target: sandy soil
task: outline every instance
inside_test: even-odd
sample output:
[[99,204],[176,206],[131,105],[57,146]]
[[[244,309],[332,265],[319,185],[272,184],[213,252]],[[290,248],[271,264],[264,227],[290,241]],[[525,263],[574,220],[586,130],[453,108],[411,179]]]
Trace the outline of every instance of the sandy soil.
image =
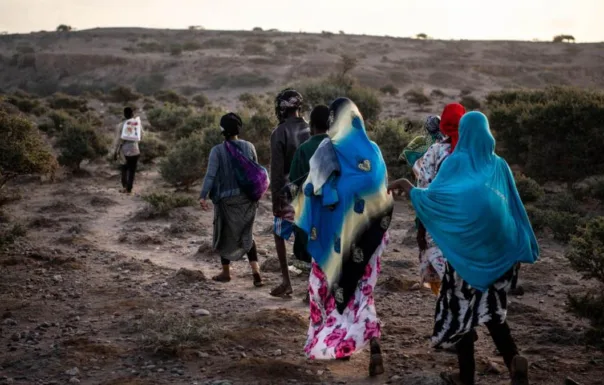
[[[234,280],[224,285],[206,279],[219,269],[218,257],[209,252],[212,215],[194,207],[173,210],[167,218],[144,220],[145,203],[138,197],[118,194],[118,172],[102,166],[90,169],[92,177],[70,178],[50,185],[25,180],[9,189],[22,191],[23,199],[8,206],[7,211],[18,221],[28,226],[28,235],[12,247],[0,250],[0,300],[2,316],[0,335],[0,384],[92,384],[115,385],[170,384],[441,384],[437,373],[454,368],[457,359],[450,353],[433,350],[429,345],[435,296],[417,285],[418,263],[412,235],[406,234],[414,218],[406,202],[397,202],[391,243],[384,257],[375,301],[383,324],[383,346],[386,362],[386,375],[370,380],[367,376],[368,352],[358,354],[349,362],[308,362],[303,355],[308,312],[301,300],[305,287],[304,275],[294,277],[295,295],[290,299],[273,299],[268,294],[270,287],[279,282],[279,273],[275,273],[269,201],[262,201],[255,230],[267,287],[255,289],[246,262],[234,263]],[[564,311],[567,292],[579,290],[586,285],[565,261],[563,247],[542,238],[543,258],[539,263],[521,270],[521,282],[527,294],[511,300],[509,320],[518,344],[531,363],[532,385],[562,384],[567,375],[584,384],[604,384],[604,354],[587,348],[582,341],[586,325]],[[502,361],[482,327],[476,353],[480,384],[508,385]],[[138,174],[135,193],[142,194],[163,189],[157,173],[152,169]]]

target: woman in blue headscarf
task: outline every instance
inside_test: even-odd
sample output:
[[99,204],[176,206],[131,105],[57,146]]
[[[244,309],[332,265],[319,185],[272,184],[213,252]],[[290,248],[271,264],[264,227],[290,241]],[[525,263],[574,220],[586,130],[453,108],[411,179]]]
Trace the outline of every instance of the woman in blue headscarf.
[[312,257],[312,268],[309,283],[310,305],[310,323],[305,350],[307,356],[311,359],[346,359],[369,344],[371,348],[369,374],[373,376],[384,372],[379,341],[381,330],[374,303],[373,292],[380,268],[379,259],[387,244],[387,230],[390,224],[393,208],[393,200],[387,189],[387,175],[386,166],[378,146],[368,138],[360,111],[350,99],[339,98],[330,105],[328,137],[320,145],[311,159],[309,176],[303,185],[296,201],[296,223],[309,237],[307,249]]
[[486,116],[479,112],[471,112],[464,115],[460,123],[458,144],[453,153],[446,159],[432,184],[426,189],[414,188],[408,180],[399,180],[390,184],[389,189],[402,189],[409,195],[418,217],[441,249],[448,260],[436,309],[433,341],[436,346],[456,346],[460,373],[446,376],[452,384],[473,385],[475,372],[474,351],[474,328],[482,323],[486,325],[512,376],[512,385],[528,385],[528,363],[518,352],[506,321],[507,305],[507,293],[514,278],[518,274],[517,263],[534,263],[539,257],[539,248],[527,215],[516,188],[513,176],[507,163],[494,152],[495,144]]

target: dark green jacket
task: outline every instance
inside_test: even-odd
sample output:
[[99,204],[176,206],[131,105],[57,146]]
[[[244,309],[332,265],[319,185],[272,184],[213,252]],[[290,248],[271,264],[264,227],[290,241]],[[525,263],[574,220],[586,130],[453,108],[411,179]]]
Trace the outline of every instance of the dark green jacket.
[[296,151],[294,155],[290,169],[290,181],[298,187],[301,187],[305,181],[310,170],[310,160],[313,155],[320,144],[329,135],[325,134],[320,134],[313,136],[301,145]]

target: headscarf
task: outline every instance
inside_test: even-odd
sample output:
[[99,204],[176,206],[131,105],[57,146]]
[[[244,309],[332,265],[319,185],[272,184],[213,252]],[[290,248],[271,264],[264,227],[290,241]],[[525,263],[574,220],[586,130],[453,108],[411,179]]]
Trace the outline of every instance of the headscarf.
[[435,179],[427,189],[412,188],[411,199],[417,215],[458,274],[474,288],[484,291],[518,262],[533,263],[539,258],[539,247],[524,207],[519,196],[513,176],[507,163],[495,153],[495,140],[491,134],[486,116],[479,112],[470,112],[461,119],[459,141],[456,149],[443,164]]
[[227,138],[234,136],[239,135],[241,129],[243,124],[241,118],[237,114],[233,113],[227,113],[221,117],[220,124],[221,131],[223,135]]
[[285,114],[288,109],[300,109],[303,104],[303,98],[301,94],[295,90],[291,88],[287,88],[279,93],[275,99],[275,112],[278,119],[279,123],[282,123],[286,118]]
[[459,131],[458,129],[460,120],[466,111],[462,105],[458,103],[452,103],[445,106],[442,114],[440,124],[440,131],[444,134],[451,138],[451,152],[455,151],[459,138]]
[[364,273],[367,265],[374,253],[381,244],[390,223],[393,209],[393,198],[387,191],[387,175],[386,166],[378,146],[368,138],[361,114],[355,104],[349,99],[339,98],[330,105],[330,121],[329,136],[321,144],[311,159],[309,175],[296,202],[296,225],[309,235],[308,250],[325,275],[326,280],[336,299],[336,307],[342,313]]
[[433,140],[433,141],[437,141],[442,139],[442,134],[440,130],[440,125],[441,119],[439,116],[431,115],[426,118],[424,124],[424,128]]
[[405,160],[410,167],[413,167],[417,161],[422,158],[431,145],[443,138],[439,128],[440,122],[440,116],[427,116],[427,118],[424,123],[424,128],[429,136],[419,136],[414,138],[405,148],[399,157],[399,160]]

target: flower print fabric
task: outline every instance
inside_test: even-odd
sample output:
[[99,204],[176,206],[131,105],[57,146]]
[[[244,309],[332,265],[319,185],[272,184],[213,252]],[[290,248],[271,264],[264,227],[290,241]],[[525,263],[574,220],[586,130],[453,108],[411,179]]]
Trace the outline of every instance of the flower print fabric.
[[365,268],[365,272],[347,306],[341,315],[337,310],[335,298],[327,288],[327,279],[317,264],[313,262],[309,281],[310,303],[310,321],[305,348],[306,355],[311,359],[338,359],[348,357],[361,350],[368,345],[372,338],[380,338],[381,332],[380,324],[376,311],[373,293],[380,270],[379,260],[388,242],[387,232],[381,244],[374,253],[371,259]]

